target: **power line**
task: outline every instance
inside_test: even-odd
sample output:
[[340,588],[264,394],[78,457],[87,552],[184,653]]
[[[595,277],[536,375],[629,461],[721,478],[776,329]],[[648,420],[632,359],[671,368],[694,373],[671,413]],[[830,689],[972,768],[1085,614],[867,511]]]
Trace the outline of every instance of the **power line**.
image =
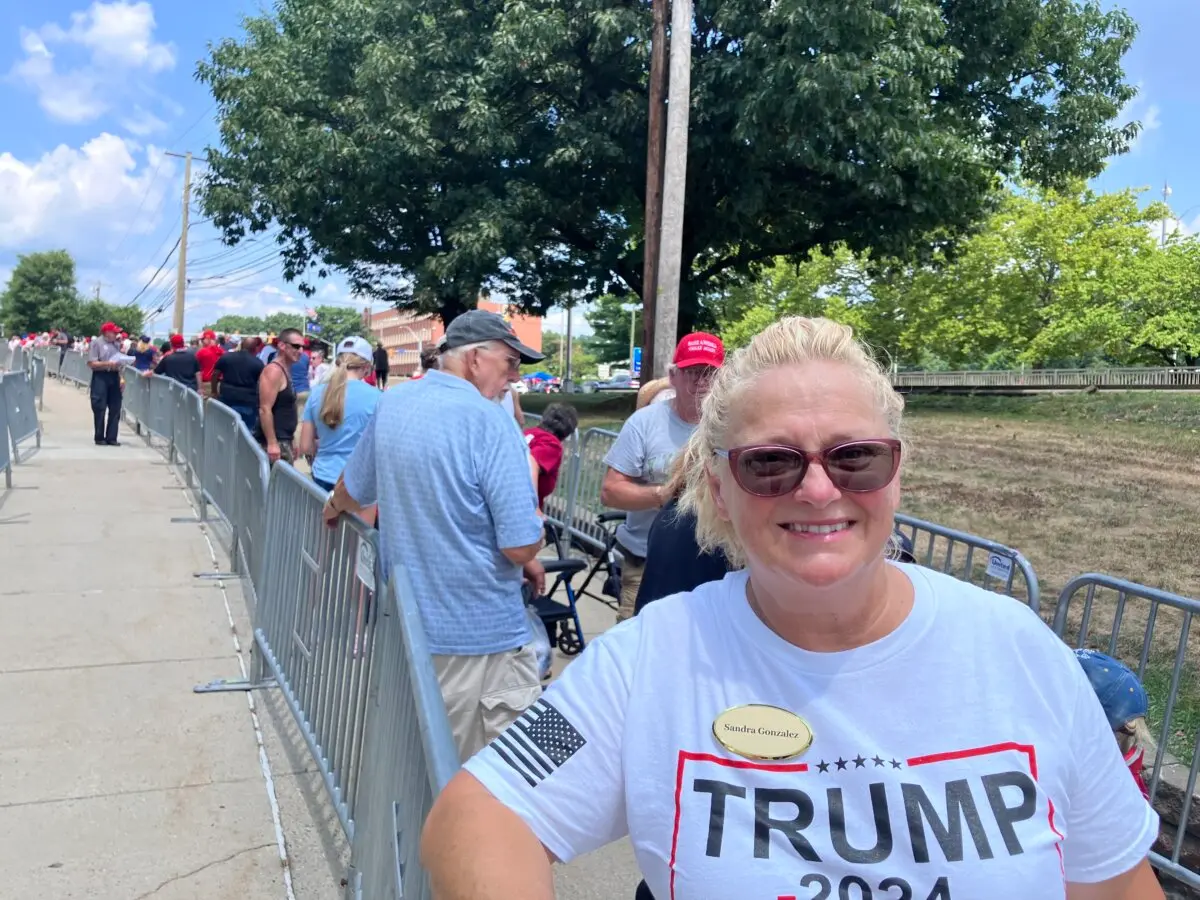
[[130,303],[135,303],[152,284],[165,267],[178,248],[182,238],[176,240],[174,245],[155,272],[139,292],[133,298]]
[[235,268],[227,271],[206,274],[195,278],[189,278],[189,284],[193,281],[200,283],[215,281],[243,273],[246,270],[271,260],[276,262],[280,259],[278,252],[274,250],[269,250],[251,258],[244,257],[236,261]]
[[[125,233],[112,253],[112,258],[116,259],[118,253],[132,233],[134,227],[143,209],[156,180],[158,173],[166,159],[168,154],[161,152],[159,160],[152,173],[140,200],[136,211],[131,219]],[[215,99],[185,130],[174,138],[170,145],[177,145],[199,125],[201,121],[216,108]],[[168,192],[164,191],[157,210],[154,215],[158,215],[167,199]]]
[[[113,252],[112,257],[116,258],[117,254],[131,233],[139,217],[151,190],[154,185],[159,171],[166,158],[165,154],[161,154],[158,163],[155,167],[143,193],[137,209],[130,221],[127,230]],[[167,193],[164,189],[158,211],[161,211],[162,206],[166,199]]]
[[225,280],[220,283],[214,284],[203,283],[196,287],[188,287],[194,291],[219,291],[231,286],[243,283],[244,281],[257,275],[265,273],[273,269],[279,264],[279,260],[276,260],[271,263],[258,269],[246,272],[231,280]]

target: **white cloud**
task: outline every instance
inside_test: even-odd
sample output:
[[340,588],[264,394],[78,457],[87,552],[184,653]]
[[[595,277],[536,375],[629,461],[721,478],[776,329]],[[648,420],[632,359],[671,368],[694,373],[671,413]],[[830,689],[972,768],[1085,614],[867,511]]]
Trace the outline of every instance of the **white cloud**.
[[[1178,218],[1172,217],[1165,220],[1165,234],[1168,238],[1176,236],[1183,237],[1190,237],[1200,234],[1200,215],[1196,215],[1188,222]],[[1159,220],[1149,225],[1152,235],[1156,238],[1160,238],[1163,234],[1163,221]]]
[[144,137],[161,132],[166,129],[167,123],[150,112],[139,106],[135,106],[132,112],[120,119],[121,126],[135,136]]
[[153,232],[160,223],[154,214],[162,206],[166,192],[174,188],[175,170],[170,160],[163,160],[159,149],[148,147],[139,168],[140,145],[104,132],[76,149],[62,144],[34,161],[23,161],[6,152],[0,154],[0,250],[41,249],[48,243],[68,248],[85,264],[114,249],[128,229],[134,235]]
[[[85,11],[72,13],[70,25],[64,28],[56,23],[48,23],[35,30],[21,29],[21,46],[25,56],[13,66],[12,77],[35,92],[44,111],[54,119],[72,123],[91,121],[133,97],[147,94],[150,89],[138,79],[174,68],[176,57],[173,45],[155,41],[153,35],[156,25],[153,10],[149,2],[95,2]],[[62,69],[57,54],[60,50],[83,59]],[[143,115],[131,119],[135,126],[145,127],[154,116],[142,111]],[[134,134],[149,133],[130,128]]]
[[95,1],[87,11],[71,13],[71,26],[65,30],[53,23],[43,26],[42,37],[49,43],[69,43],[88,48],[96,62],[157,72],[172,68],[175,62],[175,51],[173,45],[154,42],[153,35],[156,25],[153,10],[149,2],[128,3],[123,0],[109,3]]

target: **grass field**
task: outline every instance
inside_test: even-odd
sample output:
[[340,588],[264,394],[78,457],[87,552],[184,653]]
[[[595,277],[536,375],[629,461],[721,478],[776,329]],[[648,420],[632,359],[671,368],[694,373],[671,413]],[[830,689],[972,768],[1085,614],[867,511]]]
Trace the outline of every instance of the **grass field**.
[[[1200,395],[1181,393],[1069,394],[1018,397],[913,395],[908,398],[907,430],[910,452],[904,472],[902,510],[917,517],[987,537],[1023,551],[1039,576],[1044,611],[1051,614],[1060,591],[1072,576],[1095,571],[1191,597],[1200,597]],[[1170,749],[1189,761],[1200,714],[1200,635],[1192,636],[1193,658],[1182,677]],[[1170,660],[1179,631],[1179,617],[1165,610],[1156,619],[1156,640],[1145,682],[1156,702],[1150,722],[1156,727],[1170,683]],[[571,396],[581,416],[581,426],[617,428],[632,408],[632,395]],[[1129,608],[1121,628],[1120,656],[1136,663],[1146,611],[1144,606]],[[1112,601],[1100,601],[1089,632],[1094,637],[1111,622]],[[532,413],[558,397],[527,395],[522,404]]]

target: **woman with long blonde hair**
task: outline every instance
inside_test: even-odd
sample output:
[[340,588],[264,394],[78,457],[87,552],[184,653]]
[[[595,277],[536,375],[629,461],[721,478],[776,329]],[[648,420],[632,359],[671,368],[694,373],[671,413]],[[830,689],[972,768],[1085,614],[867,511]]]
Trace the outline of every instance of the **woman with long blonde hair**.
[[337,344],[334,368],[327,381],[313,389],[305,405],[299,439],[299,452],[311,461],[313,481],[326,490],[332,490],[373,415],[382,394],[363,382],[374,364],[370,345],[362,337],[347,337]]
[[936,571],[887,559],[902,477],[904,404],[885,372],[843,324],[791,316],[772,324],[726,361],[713,380],[688,448],[681,508],[695,515],[699,548],[722,551],[737,570],[688,592],[654,601],[639,615],[595,638],[535,704],[475,757],[441,790],[425,825],[422,857],[437,900],[553,900],[552,860],[568,861],[628,835],[652,897],[658,900],[765,900],[782,897],[933,900],[1164,900],[1146,856],[1159,834],[1158,817],[1130,777],[1108,721],[1074,653],[1026,605]]

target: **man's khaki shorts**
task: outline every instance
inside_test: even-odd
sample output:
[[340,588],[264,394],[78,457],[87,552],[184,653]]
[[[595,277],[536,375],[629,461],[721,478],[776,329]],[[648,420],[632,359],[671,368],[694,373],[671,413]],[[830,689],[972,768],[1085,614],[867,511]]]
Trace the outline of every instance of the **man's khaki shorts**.
[[537,658],[531,644],[518,649],[480,656],[436,655],[432,657],[454,738],[462,761],[467,760],[491,741],[541,696],[541,686]]

